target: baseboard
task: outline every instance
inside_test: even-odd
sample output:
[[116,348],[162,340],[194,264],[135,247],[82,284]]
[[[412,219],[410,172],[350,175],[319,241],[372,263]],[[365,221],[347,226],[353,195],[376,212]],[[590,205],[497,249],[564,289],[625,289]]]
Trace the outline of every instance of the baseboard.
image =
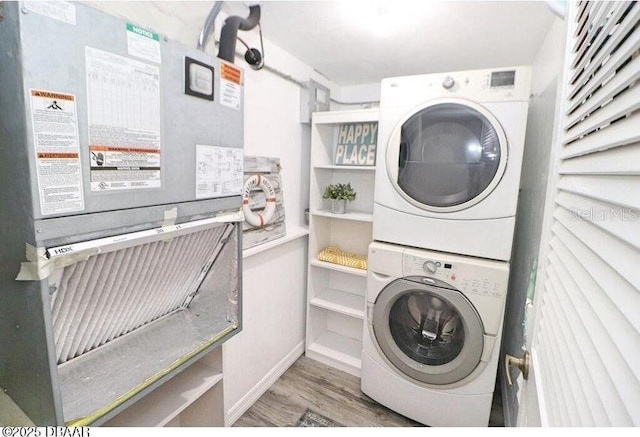
[[225,413],[225,426],[231,426],[259,399],[278,379],[304,352],[304,341],[302,341],[267,373],[255,386],[251,389],[234,405]]

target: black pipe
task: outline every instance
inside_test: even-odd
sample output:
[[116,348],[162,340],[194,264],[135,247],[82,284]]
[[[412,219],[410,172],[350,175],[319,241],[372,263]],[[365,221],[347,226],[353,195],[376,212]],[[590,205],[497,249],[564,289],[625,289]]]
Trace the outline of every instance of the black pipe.
[[218,57],[229,62],[234,63],[237,35],[238,30],[248,31],[254,28],[259,23],[261,12],[259,5],[254,5],[249,7],[250,11],[249,16],[246,18],[235,16],[228,17],[225,21],[221,31]]

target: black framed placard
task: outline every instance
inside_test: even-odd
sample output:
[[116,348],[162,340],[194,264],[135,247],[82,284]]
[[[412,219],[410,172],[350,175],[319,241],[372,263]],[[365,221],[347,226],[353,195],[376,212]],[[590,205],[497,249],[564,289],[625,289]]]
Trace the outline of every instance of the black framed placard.
[[375,166],[376,157],[378,122],[366,122],[364,123],[348,123],[342,124],[338,127],[337,138],[334,157],[334,165],[361,166]]

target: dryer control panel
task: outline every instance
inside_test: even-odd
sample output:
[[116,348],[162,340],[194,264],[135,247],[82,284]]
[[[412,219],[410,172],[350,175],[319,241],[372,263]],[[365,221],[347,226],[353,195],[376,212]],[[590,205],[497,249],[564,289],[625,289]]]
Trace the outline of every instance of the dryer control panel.
[[434,278],[449,284],[459,290],[468,293],[499,298],[506,297],[508,278],[508,263],[447,254],[410,249],[405,249],[403,256],[403,276],[425,276]]
[[528,101],[530,94],[531,70],[529,66],[514,66],[494,69],[462,71],[421,75],[386,78],[381,81],[381,107],[406,107],[411,108],[419,104],[442,98],[465,98],[479,103],[498,102]]

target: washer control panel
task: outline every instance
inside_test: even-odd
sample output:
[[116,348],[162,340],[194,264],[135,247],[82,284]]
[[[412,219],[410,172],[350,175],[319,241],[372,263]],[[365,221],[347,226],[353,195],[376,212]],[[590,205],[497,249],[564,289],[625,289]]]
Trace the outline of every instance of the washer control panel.
[[417,254],[418,250],[409,250],[403,254],[403,276],[424,276],[440,280],[463,292],[499,298],[506,296],[508,276],[508,263],[500,263],[500,268],[492,268],[488,263],[498,263],[500,262],[476,259],[468,257],[435,254],[433,257]]

